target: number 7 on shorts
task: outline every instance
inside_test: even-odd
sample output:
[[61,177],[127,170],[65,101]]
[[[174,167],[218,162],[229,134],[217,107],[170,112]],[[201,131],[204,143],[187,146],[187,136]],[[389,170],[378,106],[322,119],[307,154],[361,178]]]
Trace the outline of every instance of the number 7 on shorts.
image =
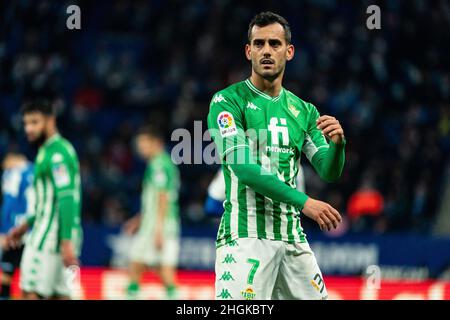
[[248,263],[252,264],[252,266],[249,272],[248,277],[247,283],[250,285],[254,284],[253,283],[254,277],[257,270],[260,264],[260,261],[258,260],[249,258],[247,261]]

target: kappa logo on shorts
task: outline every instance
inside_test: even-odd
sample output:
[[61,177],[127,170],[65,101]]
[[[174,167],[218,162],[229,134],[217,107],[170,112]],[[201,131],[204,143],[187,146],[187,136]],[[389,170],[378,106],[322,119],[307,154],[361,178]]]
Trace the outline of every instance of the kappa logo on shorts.
[[232,275],[230,271],[225,271],[222,275],[220,279],[219,278],[219,282],[220,280],[225,281],[232,281],[230,280],[234,281],[235,280]]
[[244,299],[249,300],[253,300],[255,298],[256,294],[252,288],[250,287],[249,287],[242,291],[241,290],[241,295],[242,295]]
[[222,289],[221,293],[217,296],[216,296],[217,298],[226,299],[233,299],[233,298],[228,290],[229,289]]
[[222,262],[222,264],[226,263],[225,264],[237,263],[232,254],[227,254]]
[[238,243],[237,240],[232,240],[232,241],[228,243],[229,248],[230,247],[235,247],[240,245]]

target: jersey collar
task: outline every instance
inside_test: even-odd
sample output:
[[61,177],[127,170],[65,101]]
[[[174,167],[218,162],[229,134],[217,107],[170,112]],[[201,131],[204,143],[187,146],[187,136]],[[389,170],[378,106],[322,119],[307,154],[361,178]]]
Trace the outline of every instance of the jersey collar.
[[267,94],[263,92],[257,88],[251,83],[250,79],[246,79],[245,82],[246,84],[252,91],[266,99],[274,102],[279,100],[281,96],[282,96],[284,92],[284,88],[282,87],[280,92],[278,96],[274,97],[272,97]]
[[45,142],[43,146],[47,146],[54,142],[55,141],[60,138],[60,134],[58,133],[55,134],[49,139]]

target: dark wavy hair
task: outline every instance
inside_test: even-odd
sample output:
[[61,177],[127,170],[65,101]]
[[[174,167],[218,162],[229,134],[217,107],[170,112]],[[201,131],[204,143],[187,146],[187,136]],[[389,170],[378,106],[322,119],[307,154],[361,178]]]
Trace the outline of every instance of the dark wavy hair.
[[253,26],[263,27],[271,24],[278,23],[282,26],[285,32],[285,37],[287,44],[291,43],[291,33],[290,26],[286,19],[279,15],[269,11],[265,11],[267,12],[262,12],[254,16],[249,24],[248,33],[248,42],[251,43],[251,34]]
[[37,100],[29,101],[23,104],[21,108],[21,113],[24,114],[36,112],[38,112],[48,116],[55,116],[56,114],[55,108],[53,106],[49,101],[45,100],[41,99],[43,100]]

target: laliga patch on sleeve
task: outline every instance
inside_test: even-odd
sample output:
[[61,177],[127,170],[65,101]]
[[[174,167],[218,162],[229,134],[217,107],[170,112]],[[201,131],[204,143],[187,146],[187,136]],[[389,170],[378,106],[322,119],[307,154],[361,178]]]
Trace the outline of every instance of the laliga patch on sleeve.
[[157,170],[154,175],[154,181],[156,185],[160,186],[164,186],[167,182],[167,177],[165,173],[161,170]]
[[62,187],[66,186],[70,184],[70,176],[67,167],[64,163],[60,163],[58,164],[54,164],[52,167],[52,171],[54,180],[57,187]]
[[224,111],[219,114],[217,118],[217,121],[221,136],[223,137],[227,137],[232,136],[237,134],[237,130],[235,121],[233,116],[230,112]]
[[63,155],[59,153],[55,153],[52,157],[52,161],[53,163],[57,163],[63,161]]

